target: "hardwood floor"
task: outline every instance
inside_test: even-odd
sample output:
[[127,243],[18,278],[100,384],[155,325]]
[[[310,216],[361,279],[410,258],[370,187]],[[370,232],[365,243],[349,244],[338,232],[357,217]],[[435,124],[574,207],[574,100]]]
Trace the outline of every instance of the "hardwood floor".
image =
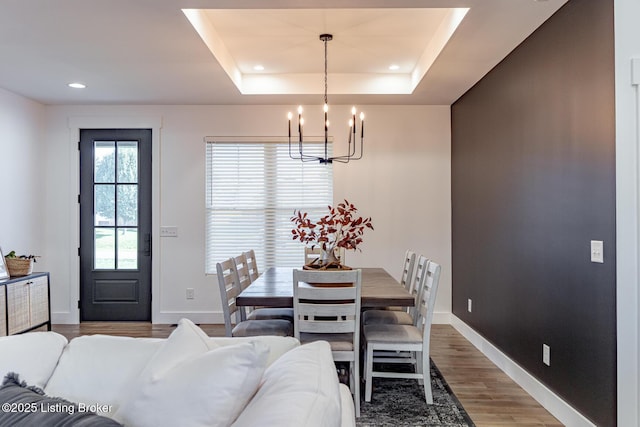
[[[563,426],[560,422],[556,419],[505,374],[494,365],[450,325],[432,325],[431,357],[474,422],[479,427],[495,427],[504,426],[517,427],[550,426]],[[135,323],[123,322],[119,323],[87,322],[79,325],[53,325],[52,329],[70,339],[77,336],[91,334],[103,334],[125,336],[166,338],[176,325],[161,325],[146,323]],[[224,325],[199,325],[209,336],[224,336]]]

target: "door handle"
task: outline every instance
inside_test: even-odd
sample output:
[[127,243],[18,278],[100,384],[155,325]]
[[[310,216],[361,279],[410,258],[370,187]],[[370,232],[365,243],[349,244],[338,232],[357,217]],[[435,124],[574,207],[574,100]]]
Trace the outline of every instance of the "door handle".
[[146,233],[144,237],[144,255],[147,256],[151,256],[151,235],[150,233]]

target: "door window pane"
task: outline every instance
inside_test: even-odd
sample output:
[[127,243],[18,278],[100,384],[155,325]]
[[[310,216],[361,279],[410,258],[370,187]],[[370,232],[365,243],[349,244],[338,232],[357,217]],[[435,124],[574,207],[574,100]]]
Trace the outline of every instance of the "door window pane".
[[94,186],[94,210],[95,226],[104,226],[115,225],[115,185],[111,184],[98,184]]
[[117,155],[118,159],[117,163],[118,183],[138,183],[138,145],[137,141],[118,141],[117,145],[118,147]]
[[94,141],[94,182],[99,183],[111,183],[115,182],[115,141]]
[[115,269],[115,228],[94,228],[94,251],[95,255],[94,264],[95,269]]
[[135,228],[118,228],[118,247],[117,254],[118,258],[117,269],[121,270],[124,269],[137,269],[138,267],[137,259],[138,249],[138,230]]
[[118,185],[117,198],[118,226],[138,226],[138,185]]

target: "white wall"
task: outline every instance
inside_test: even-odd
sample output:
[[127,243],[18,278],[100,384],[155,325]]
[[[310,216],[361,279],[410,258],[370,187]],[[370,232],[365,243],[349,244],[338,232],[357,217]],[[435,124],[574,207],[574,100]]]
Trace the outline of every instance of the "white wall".
[[[640,246],[640,214],[639,149],[640,112],[637,108],[640,104],[640,27],[637,20],[640,15],[640,3],[636,0],[616,0],[614,4],[615,16],[616,100],[616,159],[617,259],[617,328],[618,360],[617,364],[618,378],[618,426],[636,426],[640,425],[640,341],[640,317],[637,312],[640,305],[640,295],[638,288],[640,281],[640,266],[639,262]],[[633,72],[632,76],[632,62],[635,58]]]
[[[215,277],[204,275],[204,136],[263,136],[286,135],[286,112],[294,107],[275,106],[49,106],[46,115],[47,190],[51,195],[47,200],[46,251],[53,260],[48,266],[52,276],[52,301],[53,321],[59,323],[74,323],[78,321],[76,304],[78,292],[77,257],[73,256],[78,245],[77,204],[77,123],[92,123],[110,127],[139,118],[162,121],[159,138],[154,138],[154,208],[154,287],[153,322],[158,323],[174,323],[183,315],[202,323],[221,323],[220,304]],[[362,215],[372,216],[375,230],[366,234],[362,253],[347,254],[347,264],[357,266],[382,266],[399,279],[403,252],[410,247],[442,264],[441,284],[436,309],[438,319],[447,323],[451,308],[450,111],[448,106],[367,106],[365,157],[361,160],[347,165],[335,164],[335,201],[346,198],[356,204]],[[320,135],[321,110],[319,106],[307,107],[307,135]],[[333,123],[347,122],[349,106],[333,106],[330,114]],[[159,238],[159,225],[178,226],[179,238]],[[195,288],[196,300],[185,300],[186,287]],[[337,145],[344,139],[341,131],[335,135]]]
[[[0,246],[5,254],[14,249],[19,254],[43,255],[44,248],[42,233],[44,229],[43,212],[46,197],[43,191],[44,167],[42,163],[42,145],[44,106],[40,104],[0,88]],[[35,270],[42,270],[43,264],[37,264]]]

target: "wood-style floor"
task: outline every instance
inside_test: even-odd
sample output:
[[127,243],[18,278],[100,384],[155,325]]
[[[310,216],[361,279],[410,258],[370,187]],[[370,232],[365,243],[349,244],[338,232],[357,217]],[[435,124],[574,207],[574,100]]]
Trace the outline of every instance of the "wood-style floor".
[[[450,325],[432,325],[431,356],[454,392],[474,422],[479,427],[492,427],[507,426],[511,427],[562,426],[560,422],[556,419],[505,374],[494,365]],[[53,325],[52,329],[70,339],[77,336],[91,334],[102,334],[126,336],[166,338],[176,325],[161,325],[146,323],[119,323],[87,322],[79,325]],[[224,336],[224,325],[199,325],[209,336]]]

